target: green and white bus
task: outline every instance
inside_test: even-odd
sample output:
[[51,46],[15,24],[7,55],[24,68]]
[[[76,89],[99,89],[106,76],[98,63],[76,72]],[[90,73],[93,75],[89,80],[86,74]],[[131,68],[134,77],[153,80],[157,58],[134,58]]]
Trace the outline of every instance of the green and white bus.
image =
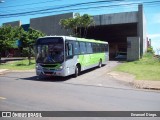
[[49,76],[47,75],[54,76],[68,76],[73,74],[77,77],[80,73],[80,72],[97,66],[101,67],[103,65],[101,64],[106,64],[109,60],[109,51],[108,42],[101,41],[90,39],[79,38],[66,36],[48,36],[37,39],[36,44],[36,74],[39,76]]

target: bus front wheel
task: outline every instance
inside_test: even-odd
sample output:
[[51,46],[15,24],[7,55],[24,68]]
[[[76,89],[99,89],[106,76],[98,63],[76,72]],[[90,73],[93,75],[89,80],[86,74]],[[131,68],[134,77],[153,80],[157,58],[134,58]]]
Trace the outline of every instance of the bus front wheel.
[[77,77],[79,74],[79,67],[77,65],[75,68],[75,72],[74,76]]

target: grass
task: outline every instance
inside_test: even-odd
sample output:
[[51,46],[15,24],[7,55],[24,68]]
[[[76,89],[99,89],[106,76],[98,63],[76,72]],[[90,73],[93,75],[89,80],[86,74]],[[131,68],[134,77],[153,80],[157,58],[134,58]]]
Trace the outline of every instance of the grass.
[[35,60],[31,60],[31,65],[29,65],[29,63],[28,59],[26,59],[24,60],[14,61],[1,64],[0,65],[0,69],[4,69],[15,70],[28,70],[35,69]]
[[153,57],[153,55],[149,53],[146,53],[143,57],[143,58],[137,61],[129,62],[125,62],[125,63],[120,65],[115,68],[116,71],[119,71],[128,73],[133,74],[135,75],[137,80],[159,80],[160,82],[160,60],[158,60],[158,58]]

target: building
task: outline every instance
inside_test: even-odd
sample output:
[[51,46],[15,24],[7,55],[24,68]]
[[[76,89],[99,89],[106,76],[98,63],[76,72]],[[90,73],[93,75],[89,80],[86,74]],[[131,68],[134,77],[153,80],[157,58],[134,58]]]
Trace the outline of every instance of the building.
[[[147,45],[146,26],[146,21],[145,16],[143,12],[143,5],[139,5],[138,7],[138,11],[128,12],[117,13],[111,14],[106,14],[93,16],[95,23],[95,25],[88,28],[86,38],[96,39],[106,41],[108,41],[109,45],[110,57],[111,59],[116,57],[119,53],[125,53],[127,57],[127,61],[129,61],[138,60],[143,54],[147,49]],[[74,17],[74,13],[67,13],[65,14],[55,15],[43,17],[35,18],[30,19],[30,26],[31,28],[39,30],[47,35],[69,35],[68,32],[59,25],[59,22],[61,19],[72,18]]]

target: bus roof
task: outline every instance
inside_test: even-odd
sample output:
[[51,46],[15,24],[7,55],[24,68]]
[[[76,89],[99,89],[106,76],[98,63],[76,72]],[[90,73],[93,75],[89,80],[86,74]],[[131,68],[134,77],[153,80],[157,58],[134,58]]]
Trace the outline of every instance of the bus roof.
[[108,42],[99,40],[91,39],[81,38],[69,36],[44,36],[46,37],[39,37],[42,38],[57,37],[64,37],[62,38],[67,39],[75,41],[79,41],[90,42],[99,43],[103,43],[108,44]]

